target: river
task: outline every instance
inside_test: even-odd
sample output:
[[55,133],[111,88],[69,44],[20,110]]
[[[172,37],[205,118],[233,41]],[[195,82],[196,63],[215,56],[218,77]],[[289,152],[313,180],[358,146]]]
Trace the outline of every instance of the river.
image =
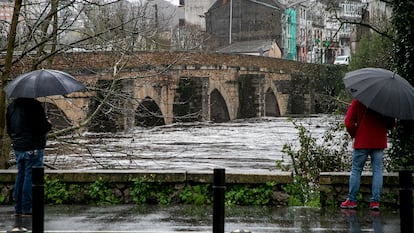
[[197,122],[193,123],[180,123],[150,128],[142,128],[138,127],[131,129],[127,132],[114,133],[84,133],[76,137],[69,136],[60,141],[49,141],[44,162],[59,169],[129,169],[152,170],[195,170],[200,171],[211,170],[215,168],[224,168],[229,171],[234,170],[249,172],[256,172],[277,170],[276,161],[283,161],[282,164],[289,164],[290,160],[282,151],[283,145],[290,143],[297,149],[299,145],[298,131],[293,124],[292,120],[305,127],[313,137],[320,139],[334,122],[342,121],[342,117],[327,115],[316,115],[318,116],[293,118],[283,117],[268,117],[247,119],[224,123]]

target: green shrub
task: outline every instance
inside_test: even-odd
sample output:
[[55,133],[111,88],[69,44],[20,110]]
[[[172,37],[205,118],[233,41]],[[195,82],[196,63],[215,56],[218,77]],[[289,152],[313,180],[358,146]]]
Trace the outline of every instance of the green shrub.
[[228,190],[226,191],[226,195],[225,199],[226,201],[226,205],[266,205],[272,205],[272,199],[274,183],[268,182],[269,183],[258,185],[259,186],[251,185],[245,185],[247,184],[240,185],[236,185],[230,186]]
[[[174,190],[174,188],[170,185],[166,186],[162,186],[164,187],[157,189],[161,191],[156,191],[155,194],[156,199],[158,204],[163,205],[167,205],[171,204],[172,200],[172,194]],[[161,185],[157,186],[160,187],[161,187]]]
[[45,199],[47,203],[57,204],[61,204],[65,202],[69,199],[70,195],[66,188],[66,185],[61,183],[58,179],[47,179],[46,177],[45,182]]
[[209,184],[205,184],[207,185],[196,185],[192,186],[188,185],[183,189],[180,195],[180,198],[183,203],[186,204],[203,205],[212,203],[212,192]]
[[307,206],[316,207],[320,206],[320,202],[319,193],[315,187],[310,186],[305,180],[305,179],[300,176],[294,176],[294,181],[292,184],[288,184],[284,189],[289,195],[289,200],[288,205],[291,206]]
[[108,182],[103,181],[103,180],[100,176],[100,178],[90,185],[89,188],[88,192],[92,203],[95,204],[101,205],[116,204],[120,203],[122,201],[118,198],[117,198],[113,192],[113,188],[111,186]]
[[138,204],[151,203],[155,204],[168,205],[172,203],[174,189],[172,185],[168,184],[164,184],[153,182],[153,178],[147,178],[145,177],[141,179],[132,179],[133,184],[130,191],[131,195],[133,199],[134,203]]
[[133,179],[132,182],[133,182],[133,186],[131,188],[130,193],[133,199],[134,203],[138,204],[142,204],[146,203],[148,194],[150,189],[150,185],[143,180],[141,179]]
[[279,166],[280,169],[287,170],[293,169],[294,177],[294,183],[286,186],[285,190],[290,196],[289,205],[296,205],[319,206],[319,178],[320,172],[328,172],[349,170],[351,166],[351,149],[349,146],[352,140],[345,130],[342,120],[331,123],[330,127],[319,141],[310,132],[306,127],[292,120],[295,127],[298,131],[298,139],[300,146],[296,151],[292,144],[285,144],[282,150],[284,154],[288,155],[292,162],[292,166]]
[[325,133],[322,138],[322,141],[318,143],[317,138],[313,137],[309,130],[302,125],[294,121],[292,121],[295,127],[298,131],[298,139],[300,146],[298,150],[295,151],[292,144],[285,144],[283,147],[282,152],[288,155],[292,162],[291,166],[294,172],[294,175],[298,175],[302,177],[306,183],[318,187],[319,183],[319,174],[323,171],[343,171],[350,168],[351,163],[350,161],[351,157],[349,151],[350,150],[349,146],[351,139],[347,133],[345,133],[343,122],[334,122],[332,126]]
[[78,193],[80,190],[80,186],[78,185],[69,185],[69,186],[63,183],[58,179],[48,179],[48,176],[45,176],[45,187],[44,191],[45,197],[45,201],[50,204],[60,204],[67,203],[70,201],[74,194]]

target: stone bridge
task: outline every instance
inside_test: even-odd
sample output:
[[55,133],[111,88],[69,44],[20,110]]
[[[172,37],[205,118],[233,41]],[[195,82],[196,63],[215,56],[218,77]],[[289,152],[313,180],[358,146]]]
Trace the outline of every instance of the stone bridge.
[[[321,100],[316,94],[324,72],[322,66],[272,58],[242,55],[178,52],[140,52],[125,54],[106,52],[93,52],[89,53],[70,53],[55,57],[53,64],[43,67],[61,70],[71,74],[89,87],[85,92],[75,93],[65,97],[59,96],[45,98],[46,107],[54,124],[61,128],[82,122],[97,109],[103,99],[105,103],[100,109],[88,129],[94,131],[115,131],[127,129],[134,126],[158,125],[189,121],[201,121],[224,122],[236,119],[269,116],[282,116],[298,114],[311,114],[320,112]],[[15,75],[28,71],[26,66],[16,65],[13,71]]]

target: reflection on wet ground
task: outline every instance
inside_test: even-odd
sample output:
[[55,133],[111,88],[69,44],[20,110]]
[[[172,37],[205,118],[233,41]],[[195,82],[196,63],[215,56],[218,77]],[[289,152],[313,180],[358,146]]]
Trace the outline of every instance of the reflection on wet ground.
[[[129,205],[103,206],[46,206],[45,213],[45,232],[175,232],[212,232],[212,206],[189,206],[185,205],[173,206]],[[400,232],[399,210],[385,209],[375,213],[367,209],[351,210],[329,209],[298,207],[259,207],[231,206],[226,208],[225,232],[231,232],[238,229],[245,229],[255,233],[280,232],[374,232],[395,233]],[[11,229],[14,223],[13,206],[0,206],[0,233]]]

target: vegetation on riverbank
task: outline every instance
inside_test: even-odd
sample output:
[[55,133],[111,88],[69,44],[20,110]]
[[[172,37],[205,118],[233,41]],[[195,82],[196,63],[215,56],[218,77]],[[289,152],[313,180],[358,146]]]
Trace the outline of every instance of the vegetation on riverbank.
[[[83,187],[78,184],[72,184],[64,183],[57,179],[51,179],[46,176],[45,183],[45,200],[46,204],[81,204],[108,205],[124,203],[169,205],[174,204],[211,205],[213,189],[211,184],[174,184],[155,182],[152,177],[148,177],[141,179],[131,179],[125,187],[116,187],[113,183],[105,181],[101,178],[90,184]],[[283,190],[282,186],[272,182],[268,182],[264,184],[230,184],[226,185],[225,201],[226,205],[254,205],[259,206],[273,205],[287,206],[289,198],[287,194],[279,190]]]
[[332,122],[329,128],[325,133],[322,138],[315,138],[306,127],[292,120],[292,122],[298,131],[298,139],[299,145],[297,150],[293,144],[285,144],[282,151],[287,155],[291,162],[288,167],[278,166],[283,170],[293,170],[294,174],[294,183],[287,185],[286,190],[289,195],[289,205],[300,206],[319,206],[319,174],[322,172],[343,171],[349,169],[351,164],[349,154],[351,138],[345,132],[343,124],[340,120]]

